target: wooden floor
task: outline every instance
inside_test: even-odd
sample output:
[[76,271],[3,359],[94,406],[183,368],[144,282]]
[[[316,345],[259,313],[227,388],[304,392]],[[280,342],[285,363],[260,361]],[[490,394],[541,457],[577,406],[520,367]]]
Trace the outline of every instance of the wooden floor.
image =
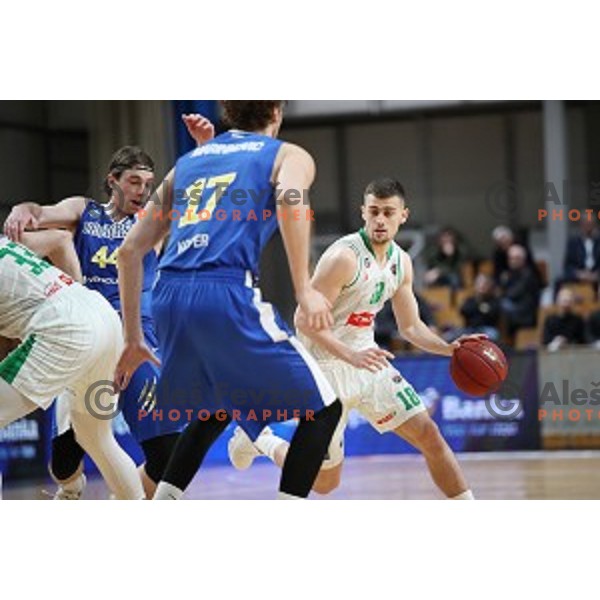
[[[600,451],[548,452],[463,454],[459,458],[477,499],[600,499]],[[431,499],[442,498],[430,480],[423,458],[419,456],[387,455],[381,456],[347,458],[340,488],[324,499]],[[189,499],[272,499],[277,488],[279,471],[265,459],[259,459],[250,470],[239,472],[230,467],[208,467],[197,476],[185,497]],[[53,487],[47,480],[35,483],[4,485],[3,499],[48,499]],[[85,499],[107,499],[108,493],[102,480],[95,478],[88,483]],[[312,498],[324,498],[313,494]]]

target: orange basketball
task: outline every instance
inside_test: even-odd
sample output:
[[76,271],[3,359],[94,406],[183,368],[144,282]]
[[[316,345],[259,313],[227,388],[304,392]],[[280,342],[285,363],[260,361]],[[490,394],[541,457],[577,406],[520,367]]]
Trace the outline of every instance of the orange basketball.
[[466,340],[453,354],[450,366],[450,371],[453,381],[460,390],[471,396],[484,396],[498,389],[506,378],[508,373],[508,364],[504,354],[497,345],[486,339],[480,340]]

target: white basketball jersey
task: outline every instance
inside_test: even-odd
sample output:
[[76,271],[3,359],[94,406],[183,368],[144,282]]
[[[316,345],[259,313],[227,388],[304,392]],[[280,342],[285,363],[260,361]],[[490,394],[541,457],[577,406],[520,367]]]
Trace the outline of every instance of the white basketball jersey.
[[[337,339],[356,350],[361,350],[374,346],[374,322],[376,314],[382,309],[386,301],[394,295],[403,279],[402,257],[403,251],[393,240],[389,247],[383,267],[378,264],[366,233],[362,229],[358,232],[348,235],[334,242],[327,251],[342,246],[350,248],[357,257],[357,269],[353,280],[343,288],[332,309],[334,324],[331,330]],[[315,357],[320,360],[333,359],[332,355],[304,336],[301,336],[303,342]]]
[[44,302],[65,288],[76,284],[71,278],[54,267],[20,244],[12,242],[4,236],[0,236],[0,335],[10,338],[21,339],[26,331],[29,323],[37,311]]

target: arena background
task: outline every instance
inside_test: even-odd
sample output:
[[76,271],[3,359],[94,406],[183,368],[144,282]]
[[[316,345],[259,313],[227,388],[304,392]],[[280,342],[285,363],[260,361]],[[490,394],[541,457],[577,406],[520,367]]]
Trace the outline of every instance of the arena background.
[[[406,185],[412,216],[397,240],[410,250],[416,264],[417,289],[421,291],[425,251],[441,227],[453,227],[471,249],[471,267],[475,270],[493,254],[491,232],[497,225],[507,225],[526,239],[537,261],[544,265],[548,286],[543,301],[550,305],[552,284],[562,273],[567,236],[579,224],[568,219],[567,210],[600,209],[600,174],[600,102],[354,101],[289,101],[281,137],[305,146],[316,159],[318,174],[311,198],[317,219],[312,253],[316,258],[330,240],[360,227],[359,206],[365,184],[377,176],[394,176]],[[159,177],[192,145],[180,123],[182,112],[201,112],[218,122],[219,110],[216,101],[4,101],[0,103],[0,156],[3,174],[0,183],[0,222],[15,203],[26,200],[49,204],[69,195],[101,196],[101,185],[110,155],[119,145],[139,144],[155,158]],[[591,391],[597,351],[573,348],[553,355],[539,348],[539,339],[528,339],[517,348],[508,346],[512,372],[499,397],[520,402],[521,410],[512,418],[491,415],[485,400],[469,398],[457,391],[449,376],[447,359],[418,355],[398,343],[396,364],[422,395],[452,447],[460,452],[513,451],[589,450],[600,446],[600,420],[582,418],[582,410],[595,407],[594,402],[571,404],[567,393],[545,407],[565,411],[540,420],[541,392],[549,382]],[[45,477],[50,431],[48,415],[39,413],[0,432],[0,466],[6,486],[20,485]],[[275,239],[263,257],[262,290],[289,321],[294,303],[280,239]],[[352,419],[346,438],[348,456],[412,453],[411,447],[392,436],[380,436],[358,417]],[[226,433],[212,449],[206,463],[217,467],[226,464]],[[121,442],[140,458],[122,420],[114,421]],[[564,218],[539,221],[539,209],[564,209]],[[597,460],[595,453],[571,454],[579,460]],[[596,488],[574,496],[599,497]],[[280,425],[281,434],[289,437],[290,426]],[[579,412],[579,418],[568,418],[571,407]]]

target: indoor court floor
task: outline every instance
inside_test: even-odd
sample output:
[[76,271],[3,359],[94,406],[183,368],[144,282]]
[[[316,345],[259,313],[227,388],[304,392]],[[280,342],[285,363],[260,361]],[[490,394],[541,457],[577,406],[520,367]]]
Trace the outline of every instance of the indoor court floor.
[[[477,499],[600,499],[600,451],[540,451],[533,452],[470,453],[458,456]],[[346,458],[341,486],[327,497],[311,494],[312,499],[436,499],[442,497],[431,482],[423,457],[414,455],[382,455]],[[231,499],[274,499],[280,471],[265,459],[258,459],[248,471],[237,471],[231,466],[208,467],[197,474],[184,499],[226,500]],[[4,484],[3,499],[50,499],[49,491],[54,491],[54,485],[49,481]],[[96,477],[89,479],[84,499],[108,499],[108,491],[101,479]]]

